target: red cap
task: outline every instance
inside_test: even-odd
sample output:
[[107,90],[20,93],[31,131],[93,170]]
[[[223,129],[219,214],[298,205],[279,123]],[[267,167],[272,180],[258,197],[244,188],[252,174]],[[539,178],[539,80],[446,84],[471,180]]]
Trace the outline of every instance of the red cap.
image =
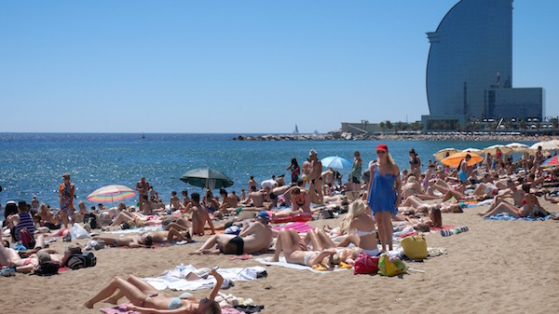
[[386,144],[379,144],[376,149],[376,151],[383,151],[388,152],[388,148]]

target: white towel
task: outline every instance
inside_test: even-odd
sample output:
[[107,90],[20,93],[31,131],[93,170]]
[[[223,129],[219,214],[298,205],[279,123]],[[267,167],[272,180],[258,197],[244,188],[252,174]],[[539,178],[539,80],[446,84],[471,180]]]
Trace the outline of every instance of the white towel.
[[[300,270],[307,270],[311,271],[315,273],[330,273],[331,271],[321,271],[315,270],[311,267],[297,264],[289,263],[286,262],[285,257],[283,257],[283,256],[279,258],[279,262],[271,262],[263,258],[257,258],[254,260],[263,264],[268,265],[279,266],[289,268]],[[332,271],[339,271],[347,270],[347,268],[339,269],[341,268],[337,268]]]

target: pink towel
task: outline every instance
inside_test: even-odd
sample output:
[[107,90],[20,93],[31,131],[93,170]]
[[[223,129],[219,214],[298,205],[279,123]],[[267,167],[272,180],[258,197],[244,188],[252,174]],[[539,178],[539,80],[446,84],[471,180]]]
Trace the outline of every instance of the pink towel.
[[274,230],[289,229],[293,229],[300,233],[305,233],[316,228],[309,225],[305,222],[293,222],[295,223],[290,223],[286,225],[282,226],[277,226],[272,229]]

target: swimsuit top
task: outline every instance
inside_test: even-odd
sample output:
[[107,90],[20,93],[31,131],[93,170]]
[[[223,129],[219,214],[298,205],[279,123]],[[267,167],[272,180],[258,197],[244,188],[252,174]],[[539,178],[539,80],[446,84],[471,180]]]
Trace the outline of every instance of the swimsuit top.
[[415,156],[408,162],[411,164],[418,164],[419,162],[417,158],[417,156]]
[[182,298],[185,298],[192,297],[192,294],[185,292],[178,297],[172,298],[169,304],[168,310],[176,309],[180,308],[182,306],[181,301]]
[[362,231],[357,229],[353,229],[353,233],[354,233],[360,237],[376,233],[376,230],[374,229],[370,231]]

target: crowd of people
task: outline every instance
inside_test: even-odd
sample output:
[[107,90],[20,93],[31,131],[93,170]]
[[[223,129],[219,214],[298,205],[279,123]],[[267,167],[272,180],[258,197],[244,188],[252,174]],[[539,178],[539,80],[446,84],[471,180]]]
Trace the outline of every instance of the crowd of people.
[[[324,169],[316,150],[310,150],[308,158],[300,165],[294,157],[287,168],[291,181],[287,184],[284,173],[258,183],[252,175],[240,194],[222,188],[215,197],[211,189],[207,189],[203,195],[181,191],[182,199],[176,191],[172,192],[168,203],[164,202],[144,176],[135,184],[139,199],[138,208],[121,203],[113,208],[106,208],[101,204],[88,210],[83,200],[74,208],[74,186],[68,173],[64,174],[59,189],[60,207],[56,211],[34,197],[28,205],[26,201],[5,203],[4,214],[3,237],[0,246],[0,265],[21,272],[30,272],[43,260],[55,261],[63,265],[68,256],[44,247],[44,238],[48,236],[66,236],[73,224],[103,231],[157,226],[161,228],[140,234],[115,236],[102,234],[93,238],[110,246],[149,247],[156,243],[191,242],[194,237],[209,236],[203,244],[190,254],[264,254],[274,246],[275,252],[270,261],[278,261],[282,253],[287,262],[312,267],[316,266],[333,267],[342,263],[351,266],[360,251],[373,257],[394,249],[394,226],[406,225],[420,232],[443,227],[443,213],[461,213],[466,203],[492,200],[491,205],[481,216],[486,217],[504,213],[513,217],[536,217],[549,215],[542,204],[559,202],[543,184],[547,182],[557,182],[555,169],[542,169],[543,153],[540,148],[533,156],[525,156],[515,161],[499,152],[494,156],[488,153],[482,162],[471,163],[472,154],[466,154],[454,168],[429,160],[425,166],[414,148],[409,151],[409,168],[401,171],[394,161],[386,144],[376,146],[376,159],[364,165],[359,151],[355,151],[351,171],[344,185],[340,172],[332,168]],[[103,300],[115,302],[124,296],[132,302],[131,309],[146,311],[150,309],[165,309],[191,313],[220,313],[213,300],[219,289],[220,275],[212,271],[218,282],[207,299],[195,300],[188,297],[170,298],[158,293],[155,289],[132,275],[125,279],[115,278],[102,290],[84,304],[88,308]],[[326,211],[344,215],[338,228],[316,228],[303,235],[292,229],[272,230],[271,224],[288,221],[304,221],[321,218]],[[18,243],[34,252],[25,258],[11,247]],[[33,239],[23,241],[27,231]],[[332,239],[333,235],[342,238],[335,243]]]

